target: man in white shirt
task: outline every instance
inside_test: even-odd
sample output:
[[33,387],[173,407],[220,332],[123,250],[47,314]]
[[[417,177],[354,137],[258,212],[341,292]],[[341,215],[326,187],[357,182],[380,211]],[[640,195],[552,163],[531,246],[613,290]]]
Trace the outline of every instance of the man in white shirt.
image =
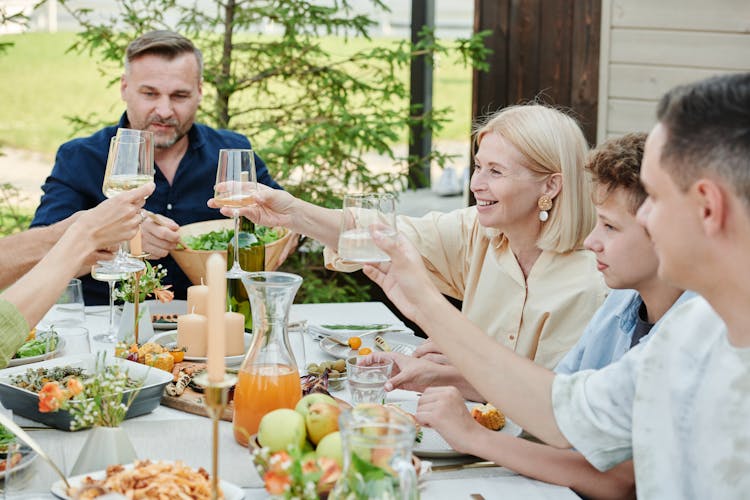
[[[647,139],[641,177],[649,196],[639,211],[639,219],[651,235],[659,261],[659,276],[682,288],[694,290],[704,296],[686,302],[661,324],[651,343],[628,352],[620,361],[598,371],[589,370],[570,375],[555,375],[495,345],[473,325],[446,304],[430,283],[417,255],[404,239],[391,240],[376,233],[375,240],[392,257],[392,264],[365,267],[365,273],[377,282],[406,315],[416,321],[479,392],[534,435],[557,447],[576,447],[593,465],[604,470],[633,456],[638,498],[747,498],[750,486],[750,298],[750,73],[713,78],[671,90],[658,105],[658,122]],[[452,335],[457,329],[469,333],[470,337]]]

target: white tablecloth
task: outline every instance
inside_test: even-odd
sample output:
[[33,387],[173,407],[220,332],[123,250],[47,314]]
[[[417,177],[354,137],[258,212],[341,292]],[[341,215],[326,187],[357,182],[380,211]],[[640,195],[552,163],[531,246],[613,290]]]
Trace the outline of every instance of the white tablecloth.
[[[210,471],[211,426],[208,419],[160,406],[153,413],[125,421],[123,425],[140,458],[181,460],[194,467],[203,467]],[[558,499],[579,498],[567,488],[554,486],[517,475],[503,468],[486,468],[430,473],[421,487],[422,499],[452,499],[469,498],[469,494],[480,493],[486,498]],[[289,321],[306,320],[311,323],[399,323],[397,317],[382,303],[309,304],[293,305]],[[220,422],[220,477],[245,489],[247,499],[267,498],[262,482],[252,466],[248,450],[235,443],[230,422]],[[30,431],[66,473],[70,471],[87,436],[87,431],[65,432],[52,429],[40,429]],[[27,489],[32,498],[54,498],[49,492],[50,485],[57,479],[52,470],[41,460],[36,460]],[[106,307],[91,307],[87,309],[86,324],[92,336],[106,329]],[[307,363],[330,359],[309,335],[305,340]],[[416,399],[417,394],[405,391],[397,391],[388,396],[394,400]],[[22,425],[42,425],[16,416],[16,421]],[[92,343],[94,350],[105,349],[112,350],[112,345]],[[347,398],[347,391],[337,391],[334,396]],[[169,307],[170,312],[185,306],[178,303]],[[450,463],[448,458],[433,463]]]

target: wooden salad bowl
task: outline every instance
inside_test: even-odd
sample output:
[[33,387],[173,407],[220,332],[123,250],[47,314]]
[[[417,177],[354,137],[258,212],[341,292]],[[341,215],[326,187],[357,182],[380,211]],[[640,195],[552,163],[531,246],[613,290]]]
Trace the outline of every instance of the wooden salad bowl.
[[[223,255],[226,260],[227,251],[192,250],[179,247],[169,253],[171,255],[193,284],[200,284],[202,278],[205,283],[206,263],[210,255],[215,253]],[[179,235],[182,240],[189,236],[195,236],[213,231],[217,231],[225,229],[233,229],[233,219],[217,219],[184,225],[178,231]],[[281,238],[271,243],[265,245],[265,270],[269,271],[274,270],[283,262],[279,259],[291,235],[291,231],[280,227],[276,230],[283,232]]]

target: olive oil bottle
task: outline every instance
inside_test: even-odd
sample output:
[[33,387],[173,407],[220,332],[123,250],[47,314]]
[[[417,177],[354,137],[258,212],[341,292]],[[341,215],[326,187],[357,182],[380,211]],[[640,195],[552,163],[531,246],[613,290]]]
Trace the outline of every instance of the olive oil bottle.
[[[239,245],[239,264],[243,271],[251,272],[264,271],[265,259],[265,247],[255,235],[255,226],[253,222],[242,216],[240,224]],[[227,310],[243,314],[245,318],[245,331],[252,330],[252,317],[248,295],[241,279],[227,278]],[[227,267],[228,271],[234,258],[233,238],[229,243],[227,251]]]

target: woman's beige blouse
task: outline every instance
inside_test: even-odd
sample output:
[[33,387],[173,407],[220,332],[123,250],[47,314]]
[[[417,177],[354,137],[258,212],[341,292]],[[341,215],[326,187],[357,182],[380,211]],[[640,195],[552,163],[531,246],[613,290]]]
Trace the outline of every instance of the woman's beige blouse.
[[[565,254],[544,251],[534,264],[526,281],[516,259],[502,236],[493,237],[478,223],[476,209],[471,207],[447,213],[433,212],[421,218],[398,217],[398,228],[419,250],[434,282],[444,294],[463,300],[462,311],[473,322],[494,338],[520,354],[551,370],[576,341],[591,317],[604,300],[607,290],[601,275],[596,269],[594,255],[586,249]],[[326,248],[326,266],[342,271],[351,271],[360,268],[341,263],[336,252]]]

